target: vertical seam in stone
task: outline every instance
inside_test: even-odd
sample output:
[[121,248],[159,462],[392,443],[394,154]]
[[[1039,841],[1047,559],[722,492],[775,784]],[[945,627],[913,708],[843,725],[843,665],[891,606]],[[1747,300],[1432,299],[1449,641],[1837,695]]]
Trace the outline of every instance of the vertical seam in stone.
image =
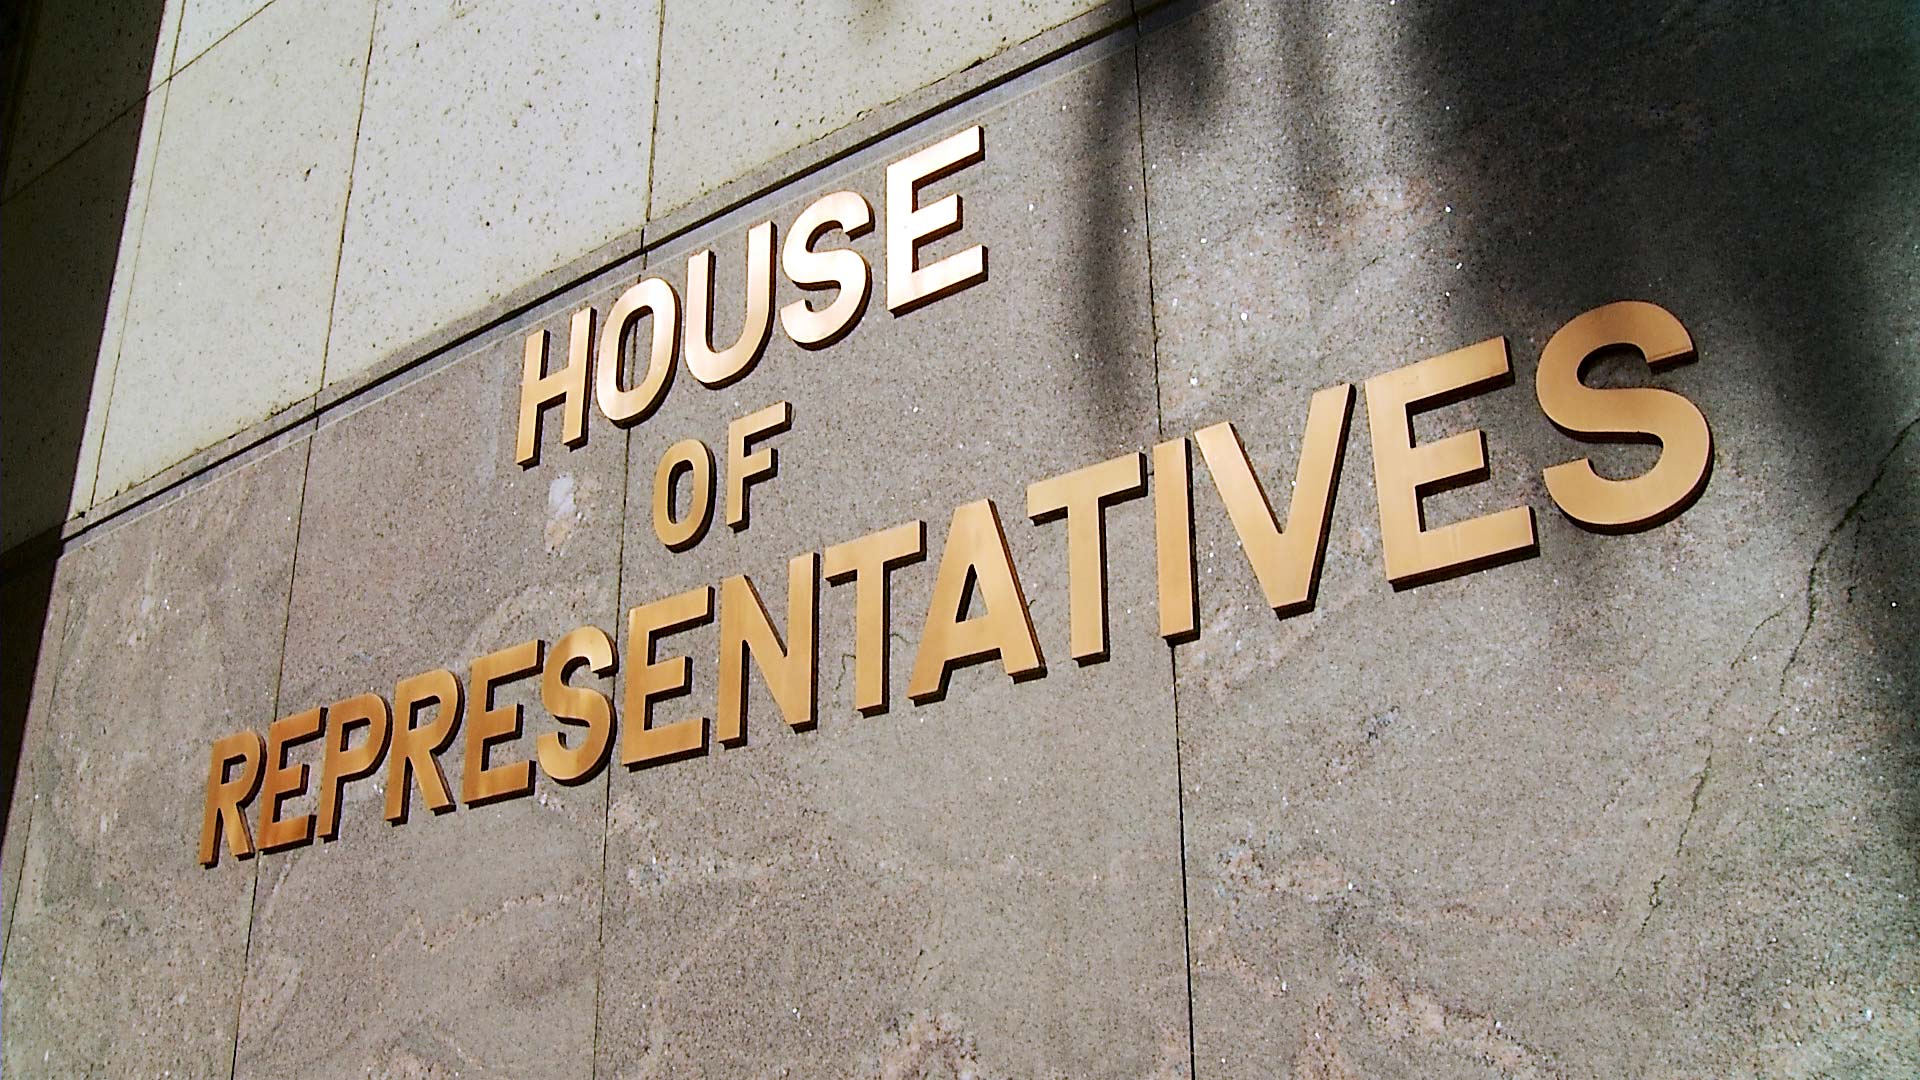
[[642,219],[643,226],[640,249],[645,251],[644,225],[652,219],[652,197],[655,184],[655,167],[659,134],[659,124],[660,102],[663,84],[662,66],[664,53],[665,15],[666,0],[661,0],[658,12],[656,32],[655,83],[651,112],[648,149],[647,190]]
[[[171,106],[171,74],[139,102],[142,109],[154,92],[165,91],[153,143],[153,158],[146,175],[146,193],[142,196],[126,281],[126,292],[119,315],[119,325],[114,332],[113,359],[103,404],[92,479],[89,484],[85,510],[90,510],[99,502],[98,493],[99,480],[114,393],[117,387],[118,365],[124,346],[126,328],[131,319],[131,308],[138,271],[138,257],[144,241],[144,225],[151,200],[153,174],[161,157],[165,118]],[[137,175],[140,169],[139,141],[136,136],[134,170]],[[111,282],[109,282],[109,301],[111,305]],[[96,356],[96,377],[100,359]],[[83,420],[83,445],[85,437]]]
[[332,286],[330,290],[329,308],[321,356],[321,367],[315,393],[321,392],[326,386],[326,374],[337,307],[345,240],[350,219],[351,201],[357,164],[357,153],[364,121],[366,92],[369,84],[372,58],[377,31],[378,15],[378,4],[374,4],[370,19],[368,43],[363,63],[363,73],[352,143],[350,147],[346,194],[343,203],[338,239],[336,243]]
[[[1141,61],[1141,26],[1138,0],[1132,0],[1133,60],[1136,102],[1136,128],[1141,164],[1141,204],[1143,219],[1143,243],[1146,261],[1150,348],[1154,374],[1157,437],[1167,438],[1158,350],[1159,340],[1154,285],[1151,215],[1145,132],[1145,108]],[[1174,753],[1183,939],[1183,965],[1185,973],[1190,1078],[1197,1078],[1197,1037],[1194,1021],[1192,942],[1187,854],[1178,685],[1178,645],[1169,642],[1168,652],[1173,718]]]
[[[293,545],[288,574],[282,628],[270,716],[277,717],[280,711],[282,690],[284,685],[286,645],[290,626],[304,514],[304,505],[311,468],[313,443],[317,433],[317,428],[306,437],[300,481],[293,522]],[[247,914],[242,964],[234,1008],[233,1047],[230,1061],[229,1080],[237,1075],[237,1061],[245,999],[245,990],[251,962],[251,936],[257,908],[258,883],[265,854],[257,851],[252,859],[254,873]]]
[[[616,745],[610,750],[606,767],[605,797],[603,803],[602,862],[599,880],[600,897],[595,956],[595,992],[590,1044],[589,1077],[598,1077],[598,1040],[602,1010],[602,993],[604,974],[604,932],[607,909],[607,879],[612,785],[618,772],[618,727],[612,737]],[[614,638],[616,663],[620,655],[619,649],[624,580],[624,543],[627,530],[630,474],[631,427],[621,430],[623,440],[621,498],[621,511],[617,532],[614,599]],[[641,240],[644,247],[644,226]],[[643,255],[642,268],[647,264]]]

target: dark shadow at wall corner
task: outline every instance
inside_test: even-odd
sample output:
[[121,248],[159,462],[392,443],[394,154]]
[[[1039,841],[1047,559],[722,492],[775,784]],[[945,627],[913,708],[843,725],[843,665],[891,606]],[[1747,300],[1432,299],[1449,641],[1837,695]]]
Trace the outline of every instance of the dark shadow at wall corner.
[[[1765,461],[1782,472],[1767,495],[1774,516],[1751,527],[1825,539],[1805,573],[1804,596],[1788,591],[1776,616],[1804,624],[1778,679],[1778,709],[1826,708],[1846,726],[1857,708],[1907,720],[1890,733],[1888,772],[1920,761],[1920,647],[1888,608],[1920,561],[1920,536],[1897,522],[1917,513],[1912,431],[1920,406],[1912,352],[1920,305],[1913,269],[1920,217],[1920,11],[1908,0],[1842,5],[1629,3],[1618,5],[1505,3],[1400,5],[1416,23],[1401,37],[1416,83],[1447,107],[1421,117],[1422,152],[1446,186],[1482,207],[1453,238],[1468,264],[1491,268],[1499,283],[1455,292],[1455,302],[1481,305],[1467,322],[1508,326],[1532,313],[1564,319],[1609,300],[1633,296],[1668,304],[1694,330],[1702,362],[1685,376],[1719,400],[1703,400],[1722,461]],[[1810,671],[1819,686],[1885,672],[1865,701],[1821,701],[1800,686]],[[1920,842],[1920,785],[1902,784],[1893,835],[1910,850]],[[1811,641],[1828,650],[1872,643],[1837,669],[1833,651],[1815,660]],[[1524,380],[1538,356],[1514,356]]]
[[[9,546],[0,555],[0,595],[5,598],[0,655],[0,802],[10,805],[25,749],[25,726],[41,649],[55,644],[46,624],[63,521],[78,471],[95,370],[98,363],[162,20],[164,0],[146,0],[109,7],[25,1],[0,9],[0,86],[6,96],[0,114],[0,176],[6,176],[6,197],[0,204],[0,472],[0,513],[7,517]],[[0,837],[17,822],[3,822]],[[40,152],[29,162],[28,145]]]

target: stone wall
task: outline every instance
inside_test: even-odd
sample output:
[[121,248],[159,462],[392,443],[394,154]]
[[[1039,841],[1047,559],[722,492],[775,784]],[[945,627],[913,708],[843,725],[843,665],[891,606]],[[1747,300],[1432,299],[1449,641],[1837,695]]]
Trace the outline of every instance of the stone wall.
[[[1750,6],[1115,4],[529,6],[273,2],[124,12],[166,59],[85,76],[104,19],[45,4],[34,19],[5,176],[8,543],[59,525],[58,560],[17,545],[7,575],[4,1068],[7,1075],[346,1076],[1900,1076],[1920,1064],[1916,551],[1920,207],[1920,21],[1899,3],[1817,12]],[[514,645],[597,625],[619,644],[617,676],[573,675],[625,705],[631,608],[746,573],[784,628],[789,558],[921,519],[927,557],[893,572],[889,708],[855,709],[853,587],[819,585],[818,727],[793,731],[755,673],[744,742],[645,769],[612,762],[582,782],[388,825],[385,770],[346,785],[339,838],[203,867],[196,860],[212,740]],[[627,429],[589,408],[585,443],[568,449],[551,410],[535,467],[514,464],[523,343],[543,329],[562,354],[573,315],[657,274],[686,298],[688,256],[716,252],[716,339],[737,328],[748,230],[847,188],[885,214],[886,165],[977,123],[986,157],[928,189],[965,198],[965,227],[925,257],[986,245],[989,279],[906,315],[887,311],[885,226],[846,242],[874,267],[875,297],[844,341],[802,350],[780,331],[748,377],[714,390],[679,372],[658,410]],[[1067,530],[1027,519],[1027,485],[1229,420],[1282,513],[1315,390],[1357,388],[1313,607],[1280,619],[1268,607],[1204,464],[1192,466],[1199,634],[1171,647],[1160,638],[1153,497],[1107,509],[1107,658],[1070,657]],[[1624,297],[1662,304],[1692,333],[1699,359],[1652,374],[1631,354],[1601,360],[1588,382],[1679,391],[1712,425],[1713,472],[1699,500],[1667,523],[1617,535],[1583,529],[1555,508],[1541,470],[1586,454],[1614,478],[1650,468],[1656,446],[1577,442],[1542,416],[1532,379],[1547,338],[1576,315]],[[1504,335],[1514,382],[1414,417],[1417,440],[1484,431],[1486,479],[1426,498],[1427,526],[1530,507],[1538,550],[1516,561],[1404,590],[1386,581],[1365,380]],[[995,502],[1047,668],[1017,682],[996,661],[955,670],[943,700],[913,704],[906,689],[955,506]],[[670,443],[698,437],[725,460],[729,420],[788,400],[778,475],[752,489],[752,522],[671,552],[653,534],[654,467]],[[677,636],[694,688],[661,715],[714,715],[718,633],[709,624]],[[559,729],[532,679],[501,690],[528,718],[506,761]],[[476,699],[447,763],[456,790]]]

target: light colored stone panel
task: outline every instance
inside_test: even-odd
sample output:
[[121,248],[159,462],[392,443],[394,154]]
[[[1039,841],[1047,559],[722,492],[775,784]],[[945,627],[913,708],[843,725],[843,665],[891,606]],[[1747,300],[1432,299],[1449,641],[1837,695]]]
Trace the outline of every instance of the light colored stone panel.
[[[1506,334],[1517,383],[1418,417],[1421,441],[1472,427],[1486,432],[1490,478],[1426,500],[1434,524],[1522,504],[1535,509],[1539,557],[1398,593],[1385,582],[1364,397],[1358,401],[1316,610],[1278,622],[1265,607],[1202,467],[1195,468],[1204,633],[1178,656],[1197,1058],[1203,1074],[1343,1076],[1902,1075],[1914,1071],[1916,879],[1911,859],[1914,675],[1909,539],[1920,381],[1908,356],[1920,313],[1901,253],[1913,250],[1920,128],[1896,103],[1916,92],[1912,65],[1890,46],[1911,24],[1893,3],[1807,23],[1733,6],[1698,9],[1651,39],[1638,31],[1666,10],[1435,9],[1217,5],[1147,36],[1141,47],[1162,396],[1169,433],[1235,420],[1271,492],[1287,490],[1311,391]],[[1581,531],[1552,505],[1539,470],[1587,454],[1606,476],[1632,476],[1651,465],[1654,447],[1580,444],[1550,427],[1531,387],[1542,345],[1570,317],[1623,296],[1663,303],[1690,329],[1701,359],[1651,377],[1635,357],[1601,362],[1590,383],[1670,387],[1699,404],[1717,438],[1714,472],[1701,500],[1670,523],[1623,536]],[[1489,51],[1487,25],[1528,49]]]
[[1025,0],[1012,4],[980,0],[934,4],[843,3],[838,0],[783,0],[777,3],[729,2],[667,5],[664,23],[660,112],[651,214],[656,218],[710,190],[918,88],[1101,5],[1095,0]]
[[[1068,656],[1065,530],[1026,520],[1025,485],[1148,446],[1156,436],[1132,57],[1124,53],[1023,83],[995,106],[929,123],[862,162],[730,217],[650,258],[650,269],[684,291],[687,254],[711,243],[718,256],[716,334],[729,339],[741,319],[744,234],[758,220],[784,227],[817,195],[843,187],[880,200],[884,163],[979,121],[988,157],[929,189],[965,198],[966,229],[926,249],[930,261],[978,241],[989,247],[990,280],[897,319],[884,309],[883,239],[876,231],[851,243],[875,265],[875,298],[848,337],[821,352],[797,349],[777,327],[761,365],[735,385],[714,392],[681,372],[659,412],[633,429],[622,608],[747,573],[784,628],[788,557],[922,517],[928,523],[929,560],[894,573],[890,711],[867,718],[854,712],[852,587],[822,585],[818,729],[789,731],[757,674],[750,675],[746,744],[611,777],[599,1047],[600,1075],[779,1075],[1182,1076],[1188,1071],[1170,664],[1154,627],[1151,506],[1139,499],[1109,511],[1111,661],[1080,667]],[[995,661],[954,671],[945,701],[914,707],[904,696],[952,509],[980,497],[996,501],[1048,666],[1045,678],[1014,684]],[[672,554],[654,537],[649,513],[654,465],[669,442],[698,436],[725,459],[727,421],[779,399],[793,403],[793,430],[774,437],[780,473],[752,490],[748,530],[716,524],[691,552]],[[717,631],[710,625],[665,640],[659,653],[692,656],[694,691],[657,709],[660,720],[714,712]],[[801,295],[782,282],[776,305]]]
[[[395,828],[383,820],[387,772],[348,784],[338,839],[264,855],[240,1036],[238,1076],[356,1077],[382,1073],[574,1078],[590,1073],[605,797],[604,772],[583,784],[562,787],[541,774],[532,796],[433,815],[414,792],[409,823]],[[283,676],[282,711],[289,714],[371,691],[391,700],[397,680],[440,666],[466,679],[473,659],[536,637],[552,641],[581,624],[614,627],[625,441],[605,436],[548,470],[525,472],[513,463],[519,351],[505,346],[465,357],[320,429],[315,438]],[[537,678],[503,686],[495,700],[526,706],[523,736],[491,749],[492,765],[532,758],[536,738],[560,726],[541,708]],[[479,694],[474,693],[444,768],[457,800]],[[320,745],[313,742],[295,753],[319,772]],[[288,811],[313,812],[318,785]]]
[[5,1070],[9,1076],[224,1075],[230,1066],[255,867],[228,859],[209,871],[196,862],[209,747],[216,737],[265,722],[272,714],[305,446],[295,443],[106,534],[63,558],[59,581],[68,612],[57,668],[59,684],[49,710],[35,717],[34,812],[7,950]]
[[184,7],[180,15],[179,39],[174,54],[175,70],[188,66],[224,37],[265,8],[271,0],[180,0]]
[[62,522],[75,503],[83,507],[91,497],[106,396],[111,384],[128,279],[166,87],[149,96],[144,124],[140,110],[126,114],[0,207],[0,258],[7,287],[0,305],[5,391],[0,397],[0,426],[7,434],[0,460],[0,490],[6,491],[7,511],[0,519],[0,550]]
[[40,5],[32,24],[33,40],[27,44],[24,81],[7,160],[5,194],[8,199],[139,103],[149,89],[169,74],[180,0],[104,0],[96,4],[51,3]]
[[392,352],[544,273],[640,227],[645,216],[659,21],[657,5],[586,1],[555,5],[388,3],[380,9],[326,371],[329,384],[359,376]]
[[104,320],[74,475],[68,516],[84,511],[93,505],[101,449],[126,320],[141,231],[143,227],[165,107],[171,82],[159,84],[147,99],[119,243],[112,284]]
[[347,4],[292,0],[273,5],[172,81],[101,455],[96,499],[107,497],[317,391],[372,9],[370,0]]

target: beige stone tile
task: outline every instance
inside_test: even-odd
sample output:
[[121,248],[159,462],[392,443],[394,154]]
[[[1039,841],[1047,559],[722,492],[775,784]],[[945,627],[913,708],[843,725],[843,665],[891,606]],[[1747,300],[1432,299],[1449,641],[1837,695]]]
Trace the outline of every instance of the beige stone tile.
[[119,119],[0,207],[0,272],[8,284],[0,305],[5,393],[0,395],[0,424],[8,434],[0,458],[0,487],[7,492],[7,511],[0,519],[0,549],[61,523],[75,504],[83,508],[91,497],[106,397],[111,385],[126,287],[144,203],[151,153],[166,92],[164,86],[147,99],[145,123],[139,108]]
[[329,384],[360,376],[390,353],[559,266],[641,226],[645,217],[659,20],[657,4],[619,4],[584,0],[551,5],[388,3],[380,7],[326,372]]
[[651,214],[656,218],[784,153],[843,126],[867,112],[1100,5],[1092,0],[1026,0],[1012,5],[973,0],[964,3],[847,5],[789,0],[778,3],[729,2],[667,6],[663,30],[661,95]]
[[113,279],[104,320],[74,475],[68,515],[80,513],[93,505],[101,449],[125,327],[127,309],[145,216],[166,102],[171,84],[162,82],[147,98],[121,232]]
[[179,36],[174,55],[174,70],[184,68],[202,56],[220,40],[266,7],[273,0],[180,0],[182,7],[179,17]]
[[226,859],[210,870],[196,861],[211,740],[272,717],[305,445],[296,442],[69,552],[62,562],[57,603],[68,604],[64,640],[42,644],[58,650],[57,687],[48,708],[34,717],[33,816],[7,949],[5,1069],[9,1075],[220,1075],[230,1066],[254,875],[254,864]]
[[96,499],[105,498],[317,391],[371,16],[371,0],[345,5],[293,0],[274,4],[172,81],[102,449]]

